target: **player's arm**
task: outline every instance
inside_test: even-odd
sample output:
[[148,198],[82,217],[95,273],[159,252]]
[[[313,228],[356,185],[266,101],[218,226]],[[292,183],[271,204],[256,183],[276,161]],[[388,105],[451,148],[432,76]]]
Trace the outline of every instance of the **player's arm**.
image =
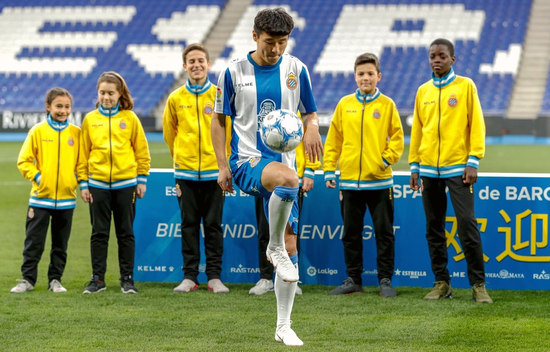
[[143,198],[146,192],[147,177],[149,174],[151,160],[148,143],[143,127],[138,117],[135,114],[135,123],[133,139],[132,143],[134,147],[134,151],[135,157],[137,164],[137,175],[138,173],[137,182],[136,192],[138,198]]
[[463,182],[470,185],[477,182],[479,161],[483,158],[485,151],[485,127],[484,118],[475,84],[472,82],[469,87],[468,98],[468,117],[470,129],[470,150],[467,165],[463,173]]
[[419,105],[420,97],[420,88],[416,96],[414,112],[413,117],[413,122],[411,130],[409,157],[408,161],[411,169],[410,185],[411,189],[416,190],[420,189],[419,180],[420,160],[419,149],[422,138],[422,123],[420,119],[421,109]]
[[327,188],[336,188],[336,178],[335,173],[337,166],[337,164],[341,154],[343,142],[343,134],[341,120],[341,110],[342,101],[340,101],[335,110],[326,138],[325,145],[326,153],[323,160],[323,166],[325,182]]
[[306,123],[306,131],[304,137],[304,141],[305,151],[308,156],[311,162],[315,162],[316,160],[320,160],[320,157],[324,154],[324,150],[321,138],[319,131],[319,119],[316,112],[304,114],[304,120]]
[[213,115],[211,125],[211,132],[212,142],[219,170],[218,183],[222,189],[222,190],[233,193],[234,191],[232,180],[232,175],[228,165],[226,153],[226,120],[227,116],[225,114],[221,114],[214,112]]
[[91,201],[88,185],[88,162],[90,154],[91,148],[91,141],[89,133],[88,124],[89,119],[85,118],[82,124],[80,139],[79,155],[78,159],[77,172],[77,176],[80,188],[81,197],[86,204]]
[[20,151],[18,158],[17,166],[23,176],[24,177],[29,180],[40,184],[41,175],[40,171],[36,166],[34,162],[35,158],[36,144],[34,140],[35,129],[31,129]]
[[165,109],[163,115],[163,137],[169,149],[170,153],[173,158],[174,155],[174,141],[176,137],[177,131],[177,113],[174,108],[174,105],[172,101],[172,97],[169,97],[166,103]]
[[382,154],[383,161],[386,167],[395,164],[400,158],[403,152],[404,148],[404,134],[399,114],[395,105],[394,104],[392,111],[391,121],[388,128],[388,134],[389,140],[385,149]]

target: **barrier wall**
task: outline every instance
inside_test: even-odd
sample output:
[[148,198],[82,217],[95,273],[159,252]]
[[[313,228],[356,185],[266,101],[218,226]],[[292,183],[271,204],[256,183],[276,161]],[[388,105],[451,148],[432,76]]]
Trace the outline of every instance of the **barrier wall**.
[[[550,174],[487,174],[482,173],[474,189],[476,197],[476,214],[483,242],[486,265],[486,279],[490,289],[550,289],[550,247],[548,243],[548,219],[550,211]],[[137,201],[137,214],[135,222],[136,250],[135,279],[139,281],[161,281],[178,282],[183,280],[181,247],[180,218],[172,170],[153,170],[149,179],[146,197]],[[323,176],[317,173],[314,188],[305,198],[300,223],[300,281],[305,284],[339,285],[346,277],[341,239],[343,231],[338,191],[325,188]],[[394,176],[396,257],[393,286],[412,286],[431,287],[434,280],[431,270],[425,234],[425,221],[420,192],[413,192],[408,185],[409,172],[396,172]],[[255,283],[259,278],[257,238],[253,198],[237,190],[236,194],[226,196],[223,220],[224,246],[222,281],[232,283]],[[459,242],[455,217],[449,200],[446,228],[450,270],[454,287],[469,287],[464,256]],[[363,285],[377,285],[376,248],[370,216],[367,211],[363,238],[364,266]],[[199,281],[206,282],[204,254],[202,254]],[[200,253],[205,253],[202,241]]]

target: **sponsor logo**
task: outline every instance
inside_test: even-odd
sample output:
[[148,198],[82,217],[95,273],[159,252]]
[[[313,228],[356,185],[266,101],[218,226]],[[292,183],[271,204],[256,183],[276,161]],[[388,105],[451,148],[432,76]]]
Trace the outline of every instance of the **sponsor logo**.
[[378,119],[381,117],[381,114],[379,109],[375,109],[373,112],[373,118]]
[[68,140],[68,145],[72,147],[73,145],[74,147],[74,140],[72,136],[70,136]]
[[395,271],[395,275],[398,276],[408,277],[411,279],[417,279],[421,277],[425,277],[427,276],[426,271],[404,271],[397,269]]
[[256,273],[260,274],[260,270],[259,268],[255,268],[245,267],[241,264],[239,264],[238,267],[231,267],[230,270],[231,273],[243,274]]
[[536,280],[550,280],[550,273],[548,273],[544,270],[542,270],[540,274],[534,273],[533,275],[533,279]]
[[521,273],[512,273],[505,269],[503,269],[497,273],[487,273],[484,275],[488,278],[508,279],[523,279],[525,274]]
[[448,100],[448,105],[451,107],[455,107],[458,103],[458,99],[456,95],[457,94],[451,94]]
[[365,270],[363,273],[363,275],[373,276],[377,276],[378,274],[378,273],[377,269],[372,269],[374,270]]
[[262,123],[264,118],[271,112],[275,110],[276,110],[276,105],[274,101],[270,99],[265,99],[267,100],[263,100],[260,104],[260,110],[258,114],[258,130],[260,130],[261,124]]
[[330,276],[339,274],[337,269],[323,268],[316,268],[313,266],[309,266],[306,271],[309,276],[322,275],[330,275]]
[[298,84],[296,77],[292,72],[290,72],[287,78],[286,83],[287,88],[291,89],[289,90],[294,90],[297,88]]
[[142,272],[172,272],[175,270],[173,266],[168,266],[150,265],[138,265],[137,267],[137,271]]
[[34,219],[34,210],[33,208],[29,208],[28,214],[28,218],[32,219],[33,217]]
[[211,102],[207,102],[204,107],[203,109],[203,113],[208,116],[211,116],[213,112],[213,106]]
[[127,128],[127,125],[125,121],[126,120],[122,120],[119,125],[120,129],[121,129],[123,130]]

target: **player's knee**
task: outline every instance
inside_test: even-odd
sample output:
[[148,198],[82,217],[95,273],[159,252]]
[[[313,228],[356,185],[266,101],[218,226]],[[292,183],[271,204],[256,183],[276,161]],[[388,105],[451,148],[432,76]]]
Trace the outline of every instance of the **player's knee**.
[[281,179],[281,186],[290,187],[295,188],[299,186],[299,179],[297,175],[293,170],[288,170],[291,172],[284,172]]

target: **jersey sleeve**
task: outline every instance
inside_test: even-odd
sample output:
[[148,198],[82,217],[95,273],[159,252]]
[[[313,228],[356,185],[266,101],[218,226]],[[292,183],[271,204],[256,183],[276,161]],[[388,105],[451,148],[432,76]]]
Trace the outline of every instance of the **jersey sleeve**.
[[300,82],[300,102],[299,111],[303,114],[317,112],[317,108],[313,94],[309,73],[306,66],[303,65],[299,76]]
[[234,95],[235,97],[235,91],[229,68],[228,67],[225,71],[221,72],[218,80],[214,111],[219,114],[222,114],[231,116],[235,116],[235,109],[233,105]]
[[36,128],[32,128],[29,132],[23,144],[19,154],[18,159],[17,166],[23,176],[30,181],[34,181],[40,174],[40,170],[36,166],[34,162],[36,158],[37,149],[35,141]]

